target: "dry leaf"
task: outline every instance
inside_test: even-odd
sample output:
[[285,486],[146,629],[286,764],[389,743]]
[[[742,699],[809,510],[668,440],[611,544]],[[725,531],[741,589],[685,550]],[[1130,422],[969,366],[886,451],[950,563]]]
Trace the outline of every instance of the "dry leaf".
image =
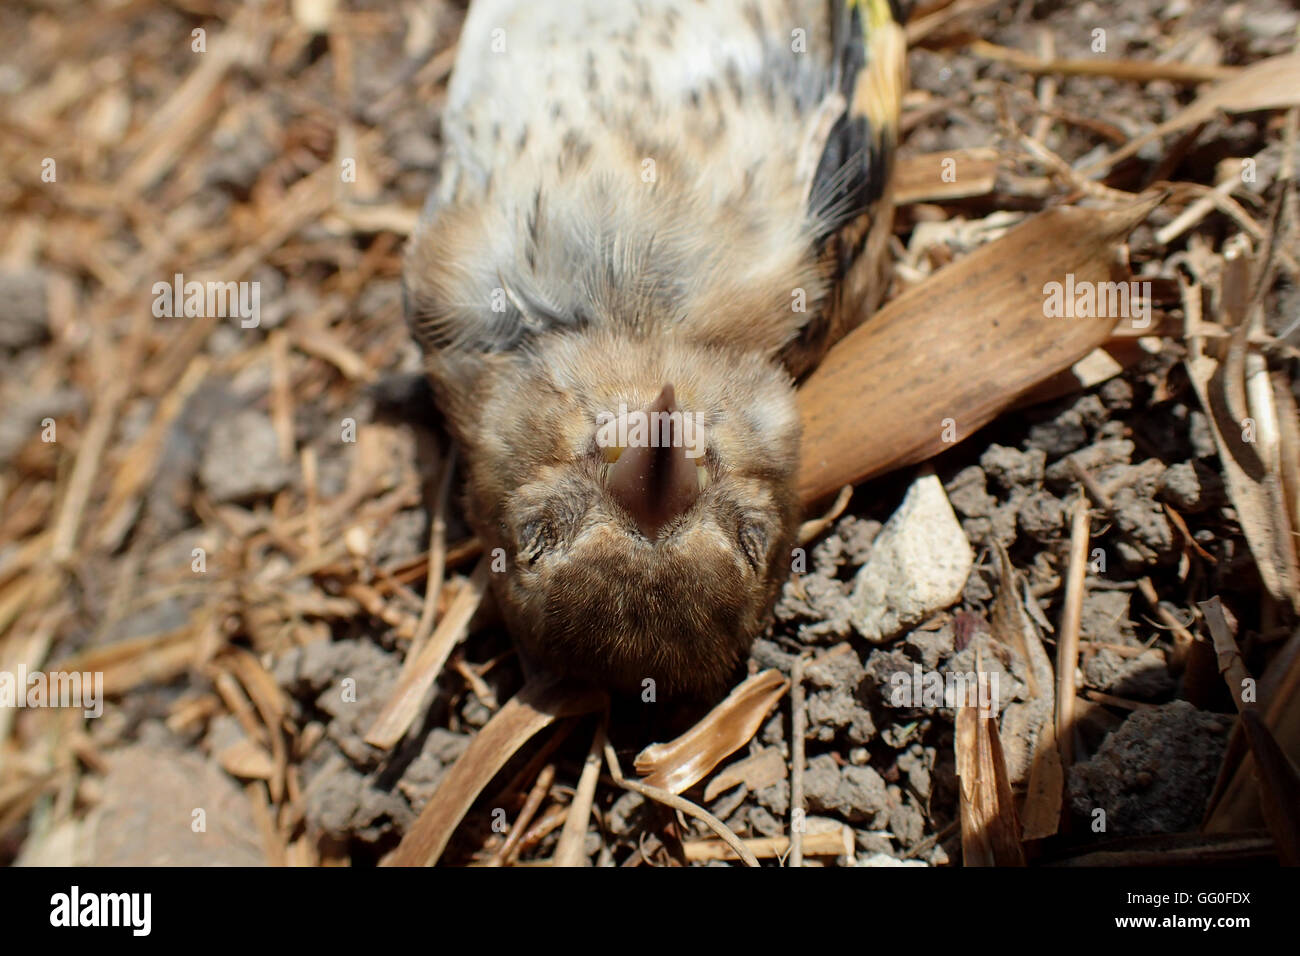
[[1097,386],[1156,354],[1164,348],[1163,340],[1154,336],[1137,338],[1114,338],[1082,358],[1068,369],[1044,380],[1024,395],[1015,403],[1015,407],[1027,407],[1047,402],[1069,395],[1074,395]]
[[958,441],[971,435],[1039,382],[1064,370],[1109,339],[1116,318],[1046,318],[1044,286],[1073,274],[1076,282],[1127,279],[1116,266],[1116,245],[1157,205],[1154,199],[1111,211],[1070,207],[1053,209],[1032,218],[901,295],[838,343],[803,385],[798,396],[804,433],[799,489],[806,504],[885,470],[919,462],[951,446],[944,419],[952,420]]
[[436,863],[456,828],[479,794],[521,746],[556,719],[584,714],[603,709],[607,703],[606,695],[587,688],[532,679],[502,707],[473,738],[468,747],[443,778],[431,799],[392,855],[382,862],[386,866],[431,866]]
[[1300,818],[1295,811],[1300,805],[1300,772],[1279,745],[1263,717],[1253,696],[1248,697],[1246,691],[1252,681],[1235,640],[1236,623],[1227,612],[1218,596],[1199,604],[1210,630],[1219,666],[1241,718],[1241,723],[1255,763],[1259,807],[1277,846],[1277,851],[1284,865],[1300,866]]
[[1029,689],[1038,730],[1030,756],[1030,770],[1023,808],[1023,825],[1022,840],[1043,839],[1058,832],[1064,788],[1064,773],[1056,740],[1054,690],[1052,667],[1037,627],[1026,611],[1021,599],[1020,583],[1004,547],[999,542],[996,547],[1000,577],[998,593],[991,620],[992,632],[999,640],[1015,649],[1027,663]]
[[[1293,530],[1300,529],[1300,412],[1286,376],[1279,371],[1273,374],[1273,385],[1279,425],[1278,442],[1278,458],[1286,515]],[[1297,560],[1300,561],[1300,536],[1293,536],[1292,540],[1296,550]]]
[[1082,176],[1093,176],[1136,154],[1145,144],[1170,133],[1210,120],[1220,111],[1231,113],[1300,106],[1300,55],[1290,54],[1256,62],[1233,76],[1214,85],[1188,106],[1153,130],[1130,141],[1121,148],[1079,171]]
[[1241,718],[1259,774],[1259,800],[1262,813],[1275,842],[1280,861],[1287,866],[1300,866],[1300,786],[1300,771],[1282,750],[1258,711],[1252,708],[1242,712]]
[[[1265,825],[1257,797],[1258,788],[1254,761],[1245,738],[1245,732],[1239,724],[1232,733],[1224,760],[1224,769],[1209,802],[1204,825],[1206,832],[1220,833],[1254,829]],[[1258,701],[1264,712],[1265,722],[1290,760],[1300,762],[1300,630],[1296,630],[1274,657],[1258,683]]]
[[238,778],[270,780],[275,772],[275,764],[270,754],[255,742],[246,737],[242,737],[237,741],[229,745],[216,755],[218,762],[228,773]]
[[895,202],[899,205],[918,202],[942,202],[989,194],[996,186],[999,163],[998,150],[987,147],[973,148],[899,157],[892,179]]
[[[1021,844],[1021,830],[1007,773],[995,716],[982,716],[977,706],[960,706],[957,711],[954,741],[956,768],[959,779],[959,808],[964,866],[1023,866],[1025,861]],[[977,659],[976,672],[983,668]]]
[[789,682],[776,670],[768,669],[746,679],[688,731],[672,741],[647,747],[635,759],[635,770],[645,776],[642,782],[678,795],[706,776],[725,758],[747,744],[757,732],[766,716],[788,688]]
[[730,788],[743,783],[751,793],[787,778],[787,764],[776,747],[767,747],[750,756],[735,762],[722,769],[706,786],[704,797],[706,803]]
[[1300,581],[1296,572],[1296,555],[1281,474],[1274,470],[1269,470],[1248,442],[1240,441],[1245,417],[1235,420],[1230,409],[1233,378],[1218,360],[1203,354],[1190,354],[1186,363],[1191,381],[1203,408],[1221,460],[1225,484],[1264,585],[1272,596],[1300,610]]

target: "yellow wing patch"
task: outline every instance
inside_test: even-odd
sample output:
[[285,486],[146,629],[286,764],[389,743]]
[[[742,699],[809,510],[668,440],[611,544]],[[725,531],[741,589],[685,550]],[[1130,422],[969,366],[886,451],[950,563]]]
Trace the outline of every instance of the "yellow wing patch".
[[897,139],[898,123],[902,97],[907,84],[906,39],[904,30],[894,19],[888,0],[848,0],[849,9],[857,8],[860,13],[866,51],[866,64],[855,79],[854,93],[849,112],[853,115],[865,116],[874,135],[892,145]]

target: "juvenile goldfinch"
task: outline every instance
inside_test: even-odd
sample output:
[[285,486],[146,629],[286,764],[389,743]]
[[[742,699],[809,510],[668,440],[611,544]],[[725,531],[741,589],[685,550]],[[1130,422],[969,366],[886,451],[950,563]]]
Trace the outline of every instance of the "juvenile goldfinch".
[[423,349],[438,399],[467,467],[466,516],[487,549],[505,562],[492,584],[506,621],[529,666],[621,691],[713,696],[734,676],[789,570],[800,511],[792,486],[800,447],[793,383],[874,306],[892,211],[886,187],[904,75],[903,33],[886,1],[737,0],[476,0],[465,21],[442,123],[445,151],[440,176],[406,256],[404,279],[408,320]]

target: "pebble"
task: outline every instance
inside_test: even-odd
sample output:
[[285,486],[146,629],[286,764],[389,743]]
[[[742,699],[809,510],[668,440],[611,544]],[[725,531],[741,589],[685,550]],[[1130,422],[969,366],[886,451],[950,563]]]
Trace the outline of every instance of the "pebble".
[[217,503],[236,503],[275,493],[285,487],[294,475],[291,464],[281,459],[275,430],[269,417],[257,409],[247,409],[214,423],[200,466],[200,479],[212,500]]
[[37,270],[0,272],[0,349],[21,349],[41,343],[48,335],[48,324],[46,282],[45,274]]
[[957,601],[973,566],[973,552],[937,476],[923,475],[913,484],[903,502],[878,535],[867,562],[857,574],[849,601],[852,625],[867,640],[880,643]]

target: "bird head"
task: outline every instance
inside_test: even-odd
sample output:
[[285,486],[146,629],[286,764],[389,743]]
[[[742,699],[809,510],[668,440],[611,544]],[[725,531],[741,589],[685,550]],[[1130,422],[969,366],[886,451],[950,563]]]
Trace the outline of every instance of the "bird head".
[[653,342],[591,333],[558,336],[541,350],[503,354],[486,393],[478,395],[476,434],[459,436],[468,451],[469,497],[467,512],[487,547],[504,559],[494,584],[506,620],[528,658],[558,675],[588,679],[616,692],[640,692],[653,680],[658,692],[709,695],[722,689],[762,627],[789,565],[799,511],[792,484],[797,459],[798,423],[790,380],[781,369],[746,351],[686,342]]

